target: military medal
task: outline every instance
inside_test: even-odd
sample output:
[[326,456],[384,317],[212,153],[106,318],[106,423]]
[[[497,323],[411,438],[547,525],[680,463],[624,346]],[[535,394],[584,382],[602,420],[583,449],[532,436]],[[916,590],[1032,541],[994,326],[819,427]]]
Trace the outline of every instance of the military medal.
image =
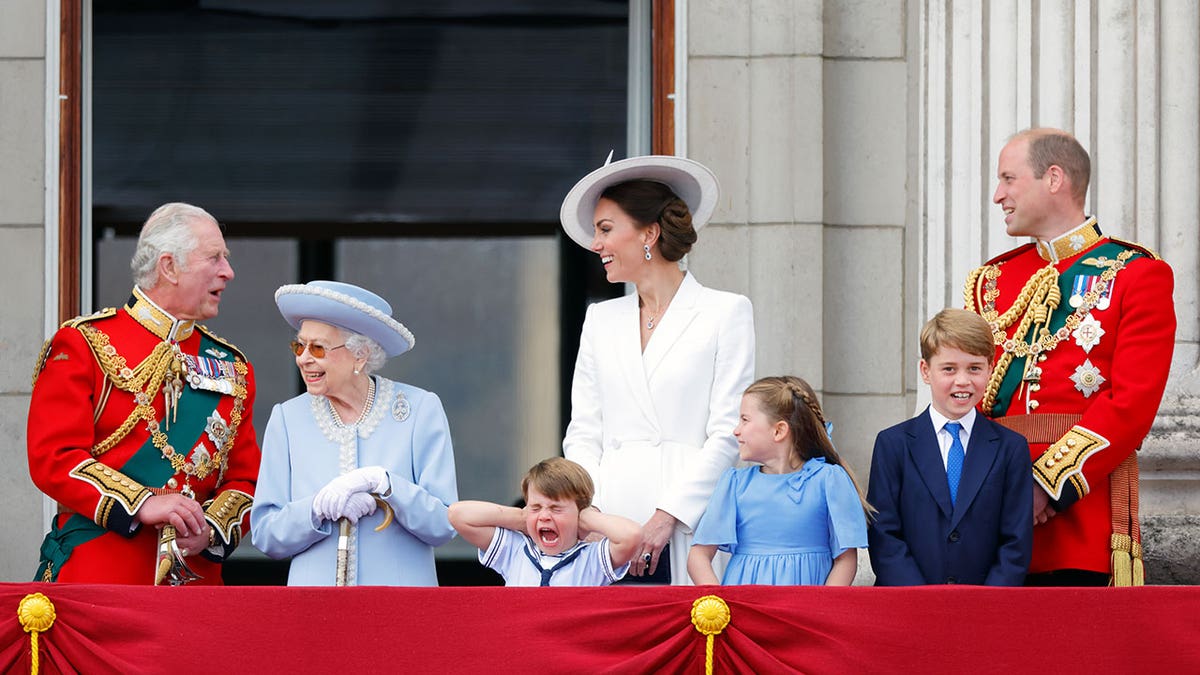
[[1098,276],[1092,275],[1078,275],[1073,279],[1072,292],[1068,302],[1072,308],[1078,309],[1083,305],[1085,296],[1092,290],[1099,278]]
[[1099,321],[1090,312],[1072,333],[1077,345],[1081,347],[1086,353],[1090,353],[1090,350],[1099,343],[1100,339],[1106,332],[1101,326]]
[[212,414],[208,417],[206,425],[206,433],[216,448],[219,448],[224,446],[230,435],[230,430],[228,425],[218,411],[214,410]]
[[233,393],[234,383],[236,379],[236,373],[233,363],[212,358],[193,356],[184,354],[188,367],[187,381],[192,388],[212,391],[228,395]]
[[1094,394],[1106,380],[1101,374],[1098,368],[1090,362],[1090,359],[1085,359],[1085,362],[1076,368],[1075,373],[1068,378],[1075,383],[1075,388],[1081,392],[1086,399]]
[[1096,309],[1101,310],[1105,310],[1110,306],[1112,289],[1115,279],[1115,278],[1102,285],[1100,295],[1096,303]]
[[197,464],[205,462],[211,462],[211,455],[202,441],[199,441],[193,450],[192,455],[192,463]]

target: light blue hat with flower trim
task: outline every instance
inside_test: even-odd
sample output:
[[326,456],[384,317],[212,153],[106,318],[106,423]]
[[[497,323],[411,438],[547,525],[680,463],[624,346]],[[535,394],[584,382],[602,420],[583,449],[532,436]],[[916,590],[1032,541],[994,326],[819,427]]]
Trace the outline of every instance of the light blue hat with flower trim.
[[393,318],[391,305],[377,294],[355,285],[336,281],[318,280],[303,284],[282,285],[275,293],[275,301],[284,319],[294,328],[299,329],[302,322],[308,320],[323,322],[370,338],[379,344],[389,358],[402,354],[415,346],[415,337],[405,326]]

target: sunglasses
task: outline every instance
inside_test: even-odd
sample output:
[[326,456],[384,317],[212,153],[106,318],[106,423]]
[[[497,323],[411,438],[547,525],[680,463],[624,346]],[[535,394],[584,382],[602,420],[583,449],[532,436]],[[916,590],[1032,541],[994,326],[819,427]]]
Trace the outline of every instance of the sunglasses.
[[334,347],[326,347],[322,345],[314,343],[310,343],[306,344],[293,339],[290,343],[291,350],[297,358],[302,355],[306,348],[312,357],[320,359],[325,357],[327,352],[345,347],[345,343]]

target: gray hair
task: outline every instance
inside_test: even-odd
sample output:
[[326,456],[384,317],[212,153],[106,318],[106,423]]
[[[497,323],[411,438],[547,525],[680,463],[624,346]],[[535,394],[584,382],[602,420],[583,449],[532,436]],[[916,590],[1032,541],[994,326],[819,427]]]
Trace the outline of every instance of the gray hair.
[[370,376],[384,365],[387,359],[386,353],[380,344],[367,336],[344,329],[339,329],[344,337],[346,349],[357,357],[365,357],[366,361],[362,369],[363,373]]
[[185,203],[176,202],[162,205],[149,216],[141,230],[136,249],[130,264],[134,283],[143,289],[153,288],[157,283],[157,262],[163,254],[171,254],[181,270],[185,270],[190,253],[197,247],[198,241],[190,225],[193,220],[205,219],[217,222],[208,212],[201,208]]

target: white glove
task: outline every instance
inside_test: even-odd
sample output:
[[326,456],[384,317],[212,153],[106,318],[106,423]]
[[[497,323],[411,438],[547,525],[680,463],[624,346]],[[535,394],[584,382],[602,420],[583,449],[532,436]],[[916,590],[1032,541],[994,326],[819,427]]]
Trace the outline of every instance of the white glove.
[[333,479],[316,493],[313,503],[313,515],[320,519],[334,520],[345,515],[347,502],[353,494],[368,493],[387,494],[391,487],[386,470],[378,465],[359,468]]
[[360,492],[352,495],[347,501],[344,510],[339,514],[335,514],[331,520],[335,520],[339,518],[347,518],[352,524],[356,524],[361,518],[371,515],[376,511],[377,503],[371,494]]

